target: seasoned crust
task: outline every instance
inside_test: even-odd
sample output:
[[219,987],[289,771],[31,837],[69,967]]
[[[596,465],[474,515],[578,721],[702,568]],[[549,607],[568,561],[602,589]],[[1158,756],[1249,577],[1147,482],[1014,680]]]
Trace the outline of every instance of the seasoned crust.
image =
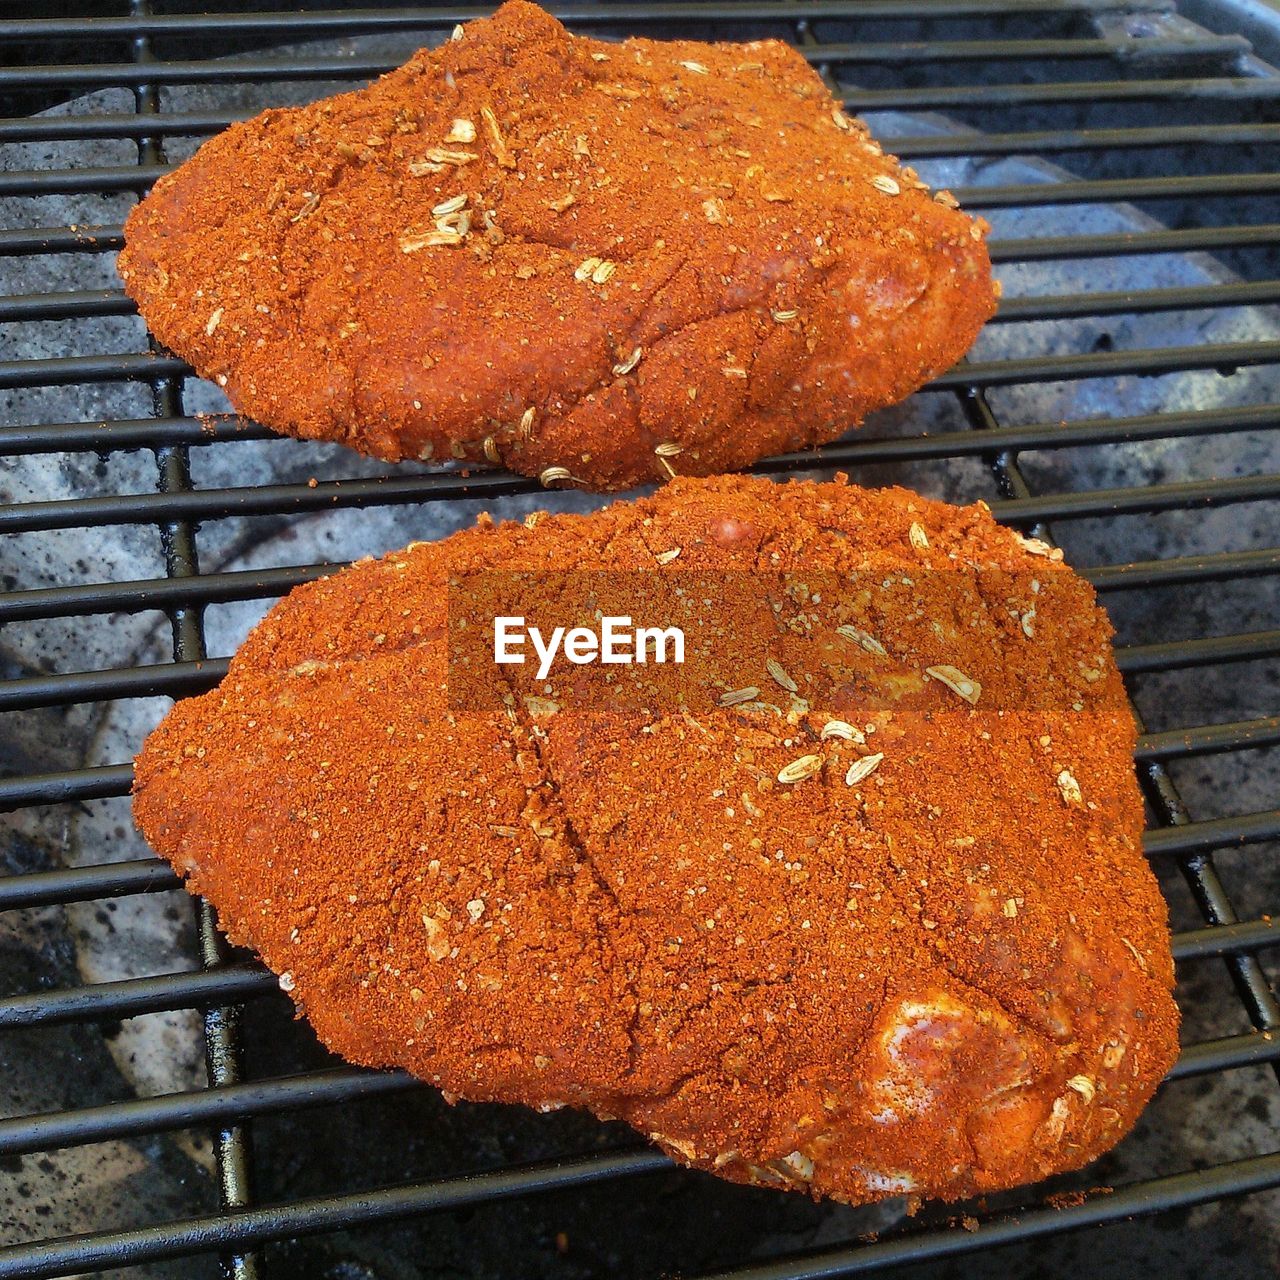
[[560,466],[589,488],[618,489],[672,473],[708,474],[738,468],[767,453],[826,442],[953,364],[995,308],[982,225],[934,198],[842,112],[797,52],[775,40],[739,45],[629,40],[619,45],[573,36],[536,5],[516,0],[367,88],[294,110],[270,110],[213,138],[129,214],[118,268],[156,337],[223,386],[238,410],[288,434],[339,441],[377,457],[496,460],[527,475]]
[[[291,593],[248,638],[218,691],[179,704],[148,741],[136,765],[135,816],[153,845],[213,902],[230,937],[261,952],[330,1047],[358,1064],[404,1067],[458,1097],[580,1107],[628,1121],[683,1161],[728,1177],[861,1202],[904,1191],[954,1198],[1081,1166],[1126,1133],[1177,1053],[1166,908],[1141,853],[1142,809],[1130,761],[1136,735],[1109,647],[1110,628],[1085,581],[993,521],[984,507],[954,508],[900,491],[723,478],[675,481],[647,501],[524,524],[490,524],[349,569]],[[920,620],[907,599],[815,601],[820,635],[744,633],[735,687],[756,685],[789,716],[719,706],[718,688],[678,713],[601,718],[593,712],[457,712],[446,702],[446,577],[492,568],[727,572],[898,576],[927,589],[930,572],[974,584],[967,611]],[[857,720],[866,742],[820,735],[856,682],[893,691],[892,703]],[[834,659],[826,611],[876,627],[886,655],[849,642]],[[975,707],[925,670],[947,661],[983,688]],[[822,757],[820,773],[788,786],[777,775],[805,752]],[[810,703],[799,709],[768,672],[770,654]],[[1009,607],[1008,590],[1035,596],[1035,626]],[[845,772],[874,751],[884,759],[855,786]],[[749,625],[726,596],[726,626]]]

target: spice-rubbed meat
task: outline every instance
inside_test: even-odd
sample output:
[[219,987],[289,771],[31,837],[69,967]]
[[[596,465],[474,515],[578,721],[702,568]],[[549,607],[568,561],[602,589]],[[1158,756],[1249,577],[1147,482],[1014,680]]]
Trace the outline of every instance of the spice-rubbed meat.
[[[954,508],[900,491],[727,478],[675,481],[651,499],[595,513],[481,527],[357,566],[292,592],[252,633],[219,689],[176,706],[137,759],[135,816],[153,845],[214,903],[231,938],[258,949],[331,1048],[359,1064],[403,1067],[458,1097],[570,1106],[626,1120],[683,1161],[723,1176],[860,1202],[903,1191],[954,1198],[1080,1166],[1126,1133],[1175,1057],[1177,1025],[1165,907],[1140,850],[1143,812],[1131,765],[1135,734],[1109,644],[1110,629],[1087,584],[1039,545],[995,524],[985,507]],[[721,679],[649,713],[557,706],[562,677],[514,684],[511,704],[469,710],[450,700],[446,578],[487,570],[586,569],[672,587],[713,573],[726,584],[710,615],[735,640]],[[786,599],[753,589],[776,573],[791,583]]]
[[995,305],[982,224],[957,211],[945,191],[934,197],[843,112],[797,52],[774,40],[742,45],[577,39],[537,6],[517,0],[365,89],[298,109],[268,111],[213,138],[129,214],[119,271],[156,337],[224,387],[236,409],[281,432],[341,442],[382,458],[486,459],[532,476],[612,490],[678,473],[707,474],[739,467],[765,454],[829,441],[876,408],[901,399],[963,355]]

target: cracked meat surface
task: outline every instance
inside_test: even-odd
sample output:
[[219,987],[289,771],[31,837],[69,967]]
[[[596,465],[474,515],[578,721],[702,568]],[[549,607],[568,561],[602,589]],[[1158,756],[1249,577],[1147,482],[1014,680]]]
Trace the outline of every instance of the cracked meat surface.
[[[593,513],[479,527],[356,566],[294,591],[251,633],[218,690],[176,705],[137,759],[134,814],[155,848],[213,902],[230,937],[261,952],[329,1047],[356,1063],[404,1067],[452,1095],[549,1107],[572,1104],[627,1121],[683,1161],[726,1177],[861,1202],[904,1191],[955,1198],[1081,1166],[1127,1132],[1177,1053],[1166,908],[1141,852],[1143,812],[1131,765],[1135,731],[1110,649],[1110,628],[1088,585],[1044,548],[996,524],[984,506],[954,508],[905,491],[740,478],[678,479],[649,499]],[[792,611],[728,590],[716,610],[739,642],[721,683],[689,692],[683,710],[607,714],[514,690],[509,708],[458,710],[448,701],[447,577],[489,569],[571,570],[584,566],[677,586],[682,574],[738,571],[739,584],[789,574],[802,602]],[[792,784],[778,777],[806,755],[820,768]],[[759,689],[756,699],[723,707],[725,690]],[[823,572],[844,591],[804,588]]]
[[900,400],[962,356],[996,306],[983,225],[936,197],[842,112],[802,56],[778,41],[742,45],[578,39],[538,7],[516,0],[367,88],[298,109],[268,111],[213,138],[129,214],[119,269],[155,336],[224,387],[236,409],[283,433],[341,442],[376,457],[499,462],[529,476],[557,466],[586,487],[614,490],[677,473],[708,474],[739,468],[766,454],[830,441],[878,407]]

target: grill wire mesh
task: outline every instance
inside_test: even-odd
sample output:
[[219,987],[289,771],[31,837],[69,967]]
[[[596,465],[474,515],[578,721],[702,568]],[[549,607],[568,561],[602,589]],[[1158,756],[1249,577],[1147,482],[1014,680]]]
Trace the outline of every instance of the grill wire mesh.
[[[34,754],[0,734],[0,807],[11,816],[0,888],[0,956],[12,959],[23,920],[60,937],[64,915],[92,908],[111,949],[111,910],[147,894],[165,902],[186,961],[160,969],[113,954],[113,977],[49,943],[47,964],[0,965],[0,1063],[45,1077],[42,1107],[10,1091],[0,1121],[0,1182],[24,1197],[41,1171],[65,1202],[84,1201],[73,1232],[0,1227],[0,1276],[50,1276],[103,1270],[160,1276],[658,1275],[672,1271],[756,1279],[854,1274],[911,1264],[940,1277],[949,1258],[983,1276],[1016,1264],[1046,1276],[1078,1271],[1078,1229],[1162,1212],[1182,1257],[1194,1224],[1231,1258],[1192,1257],[1201,1275],[1265,1275],[1279,1236],[1217,1201],[1280,1187],[1277,1005],[1267,966],[1279,939],[1280,878],[1267,862],[1278,838],[1276,682],[1280,388],[1277,120],[1280,74],[1205,5],[1192,25],[1162,0],[771,0],[747,3],[560,5],[558,16],[592,34],[791,39],[894,152],[932,177],[966,157],[958,197],[997,225],[991,246],[1007,295],[989,342],[911,402],[837,445],[761,463],[757,470],[909,483],[953,497],[988,499],[1001,520],[1064,544],[1117,618],[1119,657],[1147,726],[1137,759],[1152,818],[1146,841],[1173,911],[1186,1047],[1161,1096],[1122,1151],[1077,1177],[954,1211],[929,1207],[911,1222],[733,1187],[679,1171],[619,1127],[504,1108],[450,1107],[400,1074],[357,1071],[325,1057],[253,958],[226,948],[206,907],[188,924],[173,875],[111,828],[76,862],[32,836],[81,814],[127,814],[128,760]],[[29,284],[0,295],[0,325],[40,340],[0,363],[1,528],[15,548],[0,608],[0,712],[47,727],[82,710],[200,692],[222,677],[229,647],[207,642],[220,608],[254,612],[329,565],[294,561],[283,548],[309,520],[359,522],[398,509],[397,524],[372,526],[370,551],[391,549],[416,522],[464,523],[483,499],[497,514],[576,502],[504,473],[385,468],[282,440],[224,415],[194,416],[217,403],[180,360],[148,346],[130,303],[99,270],[120,243],[119,205],[258,99],[303,100],[377,74],[479,10],[394,7],[288,12],[269,2],[211,15],[135,0],[81,17],[0,20],[0,260]],[[208,1068],[190,1087],[148,1091],[100,1047],[132,1023],[196,1009]],[[17,660],[20,627],[113,625],[141,617],[169,630],[169,660],[94,668],[66,647],[45,663]],[[1091,1272],[1120,1275],[1166,1264],[1143,1221],[1113,1228]],[[101,1159],[135,1159],[137,1202],[99,1202],[83,1171]],[[123,529],[122,554],[68,558],[46,574],[39,565],[59,536]],[[259,560],[233,557],[222,529],[269,529]],[[1246,1137],[1228,1147],[1186,1138],[1193,1122]],[[136,410],[98,414],[106,392],[139,396]],[[119,460],[150,462],[154,485],[134,486]],[[66,479],[42,493],[9,482],[16,475]],[[45,262],[95,287],[53,288]],[[87,208],[89,221],[51,222],[48,210]],[[67,388],[83,411],[49,417]],[[299,467],[263,467],[292,450]]]

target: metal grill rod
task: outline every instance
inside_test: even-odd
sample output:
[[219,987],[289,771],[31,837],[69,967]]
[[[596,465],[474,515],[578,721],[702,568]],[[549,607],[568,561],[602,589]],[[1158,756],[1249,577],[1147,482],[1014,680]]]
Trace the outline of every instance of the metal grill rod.
[[74,1110],[0,1119],[0,1154],[22,1154],[199,1127],[220,1121],[326,1106],[343,1105],[373,1097],[428,1088],[405,1072],[377,1072],[348,1067],[267,1079],[243,1084],[149,1097]]
[[188,1008],[207,1009],[266,995],[281,994],[275,976],[259,966],[239,963],[199,970],[95,983],[83,986],[35,992],[0,998],[0,1030],[122,1019],[151,1013]]
[[[967,210],[1160,200],[1204,196],[1237,198],[1248,195],[1271,195],[1280,190],[1280,172],[1250,172],[1238,173],[1200,174],[1142,178],[1085,179],[953,188],[953,195]],[[19,170],[0,172],[0,196],[85,195],[106,192],[142,192],[177,166],[160,163],[137,167],[107,166],[57,171]],[[926,104],[903,104],[902,110],[922,109]],[[1275,96],[1280,100],[1280,76],[1274,86]]]
[[1250,195],[1274,195],[1280,188],[1280,172],[1246,172],[1148,178],[1128,178],[1050,181],[1031,184],[959,188],[952,193],[968,209],[1029,208],[1057,205],[1090,204],[1177,199],[1199,196],[1234,199]]
[[[205,692],[216,686],[227,674],[229,658],[211,658],[120,668],[62,672],[0,680],[0,713],[130,698],[182,697]],[[1233,633],[1150,644],[1117,646],[1115,651],[1118,668],[1125,674],[1147,673],[1259,659],[1280,654],[1280,629],[1243,633]]]
[[[1100,150],[1189,147],[1203,148],[1233,145],[1258,146],[1280,142],[1280,124],[1258,122],[1130,127],[1106,129],[1071,129],[1002,133],[957,133],[953,135],[879,135],[884,149],[904,159],[964,156],[1033,155]],[[0,142],[17,142],[132,138],[141,126],[134,116],[107,112],[88,116],[32,116],[0,118]],[[170,113],[156,120],[156,133],[167,137],[206,137],[221,131],[231,124],[250,118],[251,112],[210,112]]]
[[[1236,841],[1273,838],[1280,827],[1264,814],[1251,814],[1243,822],[1225,821],[1193,822],[1178,791],[1162,763],[1148,761],[1139,768],[1139,781],[1165,826],[1144,833],[1143,849],[1149,857],[1158,853],[1179,856],[1181,869],[1197,905],[1210,925],[1230,925],[1238,922],[1238,916],[1213,863],[1214,849]],[[1252,1024],[1267,1037],[1280,1027],[1280,1005],[1256,958],[1249,955],[1226,957],[1227,971]],[[1017,502],[1031,501],[1032,493],[1014,454],[1002,452],[993,456],[992,467],[1002,493]],[[984,432],[1000,426],[982,390],[974,389],[960,399],[964,410],[975,431]],[[1049,536],[1048,526],[1042,520],[1030,526],[1041,536]],[[1145,729],[1140,714],[1130,703],[1140,731]],[[1188,841],[1187,834],[1192,825],[1198,828],[1197,838]],[[1204,837],[1222,836],[1216,843],[1205,844]],[[1280,1063],[1274,1073],[1280,1078]]]
[[[1280,243],[1280,223],[1236,226],[1201,226],[1172,230],[988,240],[988,250],[994,262],[1125,256],[1236,248],[1267,247]],[[118,223],[86,226],[0,229],[0,256],[114,252],[123,246],[122,230]]]
[[[876,462],[985,455],[987,440],[996,449],[1047,450],[1280,428],[1280,404],[1264,403],[1215,409],[1175,411],[1127,417],[1082,419],[1067,423],[1042,423],[996,428],[979,438],[967,430],[948,430],[929,435],[871,438],[860,432],[812,450],[774,456],[757,465],[832,466]],[[277,440],[281,437],[253,423],[229,414],[149,419],[40,424],[0,428],[0,450],[9,455],[79,451],[96,453],[164,444],[203,445],[238,440]],[[8,597],[0,595],[0,618],[4,617]]]
[[1280,141],[1280,125],[1267,123],[1232,123],[1121,127],[1106,129],[1070,129],[990,133],[956,133],[952,135],[886,135],[882,140],[885,149],[905,159],[1017,155],[1044,156],[1061,152],[1180,147],[1206,148],[1233,145],[1264,145]]
[[1192,507],[1210,507],[1233,503],[1266,500],[1280,496],[1280,476],[1262,476],[1210,481],[1171,482],[1136,491],[1122,488],[1075,492],[1005,500],[991,505],[1001,518],[1010,522],[1034,522],[1052,519],[1074,519],[1125,514],[1140,514]]
[[[33,589],[0,595],[0,623],[121,612],[140,612],[180,604],[207,604],[280,597],[295,586],[327,576],[347,566],[342,561],[265,570],[238,570],[204,574],[198,579],[174,580],[164,578]],[[1134,590],[1249,577],[1280,572],[1280,548],[1264,548],[1240,552],[1225,552],[1089,568],[1079,571],[1100,591]]]
[[1093,291],[1069,295],[1034,295],[1005,297],[993,323],[1025,322],[1076,317],[1175,311],[1181,312],[1207,308],[1245,306],[1280,302],[1280,280],[1262,280],[1212,285],[1170,287],[1122,291]]
[[174,1221],[154,1226],[68,1237],[0,1249],[0,1278],[30,1280],[57,1275],[239,1247],[246,1248],[300,1234],[324,1233],[508,1198],[574,1188],[633,1175],[668,1170],[672,1163],[658,1151],[651,1149],[511,1168],[503,1171],[455,1177],[441,1181],[293,1201],[288,1204]]
[[[16,874],[0,879],[0,910],[52,905],[141,892],[166,891],[180,886],[180,879],[165,863],[151,858],[45,872]],[[1144,848],[1150,856],[1190,856],[1227,845],[1266,842],[1280,838],[1280,809],[1184,824],[1175,828],[1157,828],[1144,834]],[[0,780],[0,810],[42,803],[59,803],[71,798],[95,798],[128,794],[132,779],[131,765],[114,766]]]
[[[1023,322],[1073,317],[1257,305],[1280,302],[1280,279],[1219,284],[1119,291],[1097,291],[1066,295],[1032,295],[1005,297],[991,323]],[[83,318],[104,315],[136,315],[137,307],[121,288],[98,289],[0,296],[0,323]]]
[[[555,1164],[545,1164],[424,1184],[309,1199],[229,1215],[187,1219],[163,1225],[70,1237],[0,1250],[0,1277],[48,1278],[70,1270],[95,1270],[235,1246],[248,1246],[291,1236],[339,1230],[511,1197],[572,1188],[619,1177],[664,1171],[672,1164],[657,1151],[636,1151]],[[934,1232],[828,1252],[803,1260],[724,1271],[710,1280],[809,1280],[881,1269],[906,1262],[955,1256],[1025,1239],[1263,1190],[1280,1183],[1280,1155],[1265,1155],[1136,1184],[1070,1207],[1032,1210],[982,1223],[976,1232]]]
[[1186,822],[1179,825],[1150,829],[1144,833],[1143,848],[1148,857],[1188,857],[1224,847],[1269,842],[1280,839],[1280,808],[1265,811],[1222,818]]
[[[0,878],[0,911],[59,905],[146,893],[169,891],[179,887],[180,882],[170,866],[154,856],[126,861],[11,875]],[[87,772],[110,773],[116,789],[99,793],[103,795],[127,795],[132,782],[132,765],[121,765]]]
[[[275,975],[258,964],[229,964],[213,969],[120,980],[0,998],[0,1031],[59,1025],[108,1022],[179,1009],[209,1009],[216,1005],[282,996]],[[1191,959],[1241,956],[1280,944],[1269,921],[1213,926],[1200,932],[1214,936],[1226,930],[1230,936],[1203,938],[1203,957],[1191,952]],[[1280,1036],[1266,1037],[1252,1031],[1241,1037],[1230,1038],[1235,1046],[1253,1045],[1233,1065],[1255,1065],[1257,1053],[1265,1053],[1268,1061],[1280,1059]],[[1269,1048],[1259,1049],[1253,1043],[1259,1039]],[[1234,929],[1245,931],[1238,935],[1229,934]]]
[[[925,389],[936,390],[1009,385],[1016,383],[1130,375],[1146,375],[1202,369],[1232,370],[1242,367],[1280,362],[1280,340],[1215,343],[978,361],[961,364],[937,376]],[[148,381],[167,376],[189,376],[193,370],[178,357],[145,353],[126,353],[111,355],[86,355],[0,361],[0,390],[9,389],[126,381]]]
[[[1181,1055],[1167,1079],[1181,1079],[1211,1074],[1225,1070],[1268,1067],[1274,1072],[1280,1064],[1280,1055],[1277,1051],[1278,1038],[1273,1032],[1256,1030],[1244,1034],[1225,1037],[1191,1046]],[[1230,961],[1245,959],[1251,964],[1255,961],[1244,952],[1227,951],[1220,957]],[[1223,925],[1222,929],[1235,926]]]
[[1117,661],[1122,673],[1133,674],[1260,659],[1280,654],[1280,629],[1120,647],[1117,651]]
[[814,1254],[794,1260],[749,1266],[707,1275],[702,1280],[832,1280],[836,1277],[868,1273],[915,1262],[956,1257],[1081,1228],[1119,1222],[1131,1218],[1264,1190],[1280,1184],[1280,1153],[1233,1161],[1203,1170],[1196,1170],[1114,1189],[1110,1194],[1093,1197],[1080,1204],[1034,1209],[983,1221],[975,1230],[920,1233]]
[[[1170,230],[1020,238],[992,239],[987,242],[993,263],[1099,258],[1111,256],[1134,256],[1273,246],[1280,242],[1280,224],[1267,223],[1258,225],[1200,226]],[[4,252],[5,238],[0,233],[0,252]]]
[[1280,568],[1280,548],[1261,548],[1240,552],[1223,552],[1177,557],[1162,560],[1103,566],[1084,570],[1084,574],[1099,591],[1129,590],[1150,587],[1169,587],[1204,581],[1221,581],[1277,572]]
[[[985,107],[1008,104],[1076,101],[1082,86],[1099,87],[1107,100],[1141,100],[1176,95],[1198,98],[1267,99],[1274,97],[1263,77],[1205,76],[1196,78],[1065,82],[1030,85],[1015,83],[984,86],[947,86],[846,90],[846,101],[872,111],[911,102],[922,107],[957,106]],[[367,80],[395,70],[404,61],[381,56],[360,57],[247,55],[223,60],[172,60],[153,63],[155,83],[163,85]],[[1019,42],[975,41],[816,46],[804,51],[811,61],[849,65],[891,65],[897,63],[1020,60]],[[0,87],[22,90],[76,89],[83,90],[129,86],[134,71],[129,63],[102,63],[0,66]],[[1130,48],[1151,57],[1237,55],[1245,51],[1239,40],[1197,42],[1133,40]],[[1068,57],[1124,56],[1123,42],[1096,41],[1093,48],[1081,48],[1087,42],[1060,42]]]
[[180,415],[149,419],[111,420],[26,424],[0,427],[0,449],[9,455],[87,451],[98,453],[152,447],[163,444],[199,445],[239,440],[274,440],[281,436],[247,420],[221,413],[200,416]]
[[163,578],[125,582],[34,589],[0,596],[0,622],[128,611],[137,612],[179,604],[205,604],[277,597],[301,583],[327,576],[341,568],[342,564],[319,564],[268,570],[242,570],[202,574],[199,579],[174,580]]
[[[132,780],[132,765],[110,765],[0,779],[0,813],[41,804],[57,804],[128,795]],[[0,902],[7,880],[15,877],[0,879]]]
[[[810,457],[810,465],[814,465],[815,459]],[[1202,1054],[1202,1061],[1206,1061],[1207,1057]],[[1249,1037],[1249,1039],[1261,1039],[1261,1037]],[[458,490],[458,492],[465,492],[465,490]],[[1017,495],[1021,498],[1024,495]],[[1129,252],[1133,252],[1133,250],[1129,250]],[[1214,1068],[1206,1068],[1209,1069],[1216,1069]],[[1219,835],[1220,832],[1215,834]],[[1244,500],[1243,498],[1238,500]]]
[[[139,524],[178,519],[204,521],[232,516],[278,515],[282,513],[421,503],[444,491],[451,498],[467,499],[539,492],[538,482],[501,472],[479,471],[462,482],[451,473],[320,482],[315,485],[289,484],[151,494],[141,493],[17,504],[0,510],[0,532],[13,533],[122,524]],[[1121,488],[1051,494],[1039,497],[993,502],[990,507],[1002,520],[1023,524],[1051,518],[1079,519],[1268,500],[1280,496],[1280,473],[1209,481],[1171,482],[1138,489]],[[817,465],[815,458],[759,463],[754,470],[765,474]]]
[[78,672],[62,672],[0,681],[0,713],[11,711],[133,698],[161,696],[180,697],[205,691],[215,686],[226,674],[228,659],[220,658]]
[[[248,1129],[239,1121],[213,1129],[212,1142],[220,1206],[224,1211],[248,1208],[252,1200],[252,1172]],[[202,1025],[208,1081],[211,1086],[239,1084],[243,1073],[240,1036],[241,1009],[222,1001],[202,1009]],[[212,907],[202,900],[193,903],[202,978],[222,991],[224,1001],[235,1000],[235,994],[224,994],[228,981],[234,987],[234,973],[227,964],[231,947],[219,932]],[[159,530],[167,577],[197,577],[200,571],[195,529],[188,521],[177,519],[160,521]],[[170,611],[173,657],[176,662],[199,661],[206,656],[202,612],[178,605]],[[133,86],[135,110],[141,118],[159,114],[159,90],[148,74],[154,60],[149,36],[141,33],[132,40],[132,53],[138,74]],[[154,451],[159,493],[177,494],[191,489],[188,456],[181,447],[163,446]],[[162,375],[151,379],[153,415],[170,417],[184,413],[181,379]],[[258,1280],[260,1273],[255,1255],[228,1251],[221,1257],[227,1280]],[[137,165],[140,170],[152,169],[165,159],[161,140],[143,133],[137,140]],[[151,0],[131,0],[130,11],[135,18],[151,15]],[[156,341],[147,338],[154,351]]]
[[[1174,935],[1173,952],[1176,961],[1180,963],[1221,957],[1230,954],[1261,949],[1280,945],[1280,920],[1268,917],[1229,925],[1209,925],[1196,930],[1185,931]],[[1280,1045],[1280,1038],[1272,1037],[1273,1041]]]
[[1268,716],[1244,721],[1228,722],[1142,734],[1135,754],[1138,762],[1151,762],[1259,748],[1280,744],[1280,716]]

